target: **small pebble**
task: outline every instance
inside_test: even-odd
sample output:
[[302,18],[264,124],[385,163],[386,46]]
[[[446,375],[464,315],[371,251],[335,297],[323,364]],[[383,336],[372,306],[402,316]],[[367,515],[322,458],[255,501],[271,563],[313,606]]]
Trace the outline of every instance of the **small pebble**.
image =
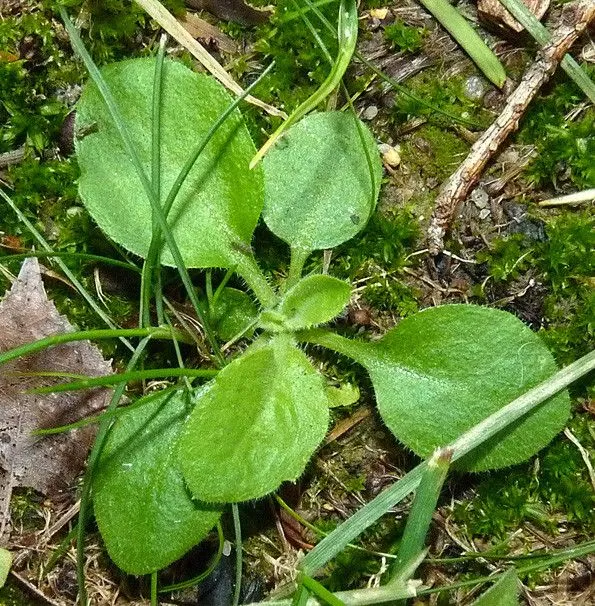
[[488,218],[490,216],[491,212],[492,211],[488,208],[484,208],[479,212],[479,216],[480,220],[484,220]]
[[378,147],[383,159],[384,163],[392,167],[397,167],[401,162],[400,149],[400,145],[392,146],[385,143],[381,143]]
[[487,88],[485,81],[479,76],[472,75],[465,80],[464,87],[464,92],[465,96],[471,100],[476,101],[482,100],[486,92]]
[[378,115],[379,111],[377,107],[378,106],[371,105],[373,106],[368,106],[364,111],[362,115],[362,118],[366,120],[372,120]]
[[375,9],[371,9],[369,13],[369,15],[373,18],[381,20],[385,19],[388,13],[388,8],[377,8]]
[[479,187],[474,189],[470,196],[475,205],[480,209],[484,209],[488,207],[489,203],[489,196],[487,192]]

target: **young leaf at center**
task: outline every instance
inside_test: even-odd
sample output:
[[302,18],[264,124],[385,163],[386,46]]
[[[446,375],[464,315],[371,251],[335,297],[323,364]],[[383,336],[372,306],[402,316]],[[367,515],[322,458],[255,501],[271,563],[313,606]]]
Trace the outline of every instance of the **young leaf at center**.
[[[204,538],[217,522],[222,508],[192,500],[176,463],[175,443],[188,412],[186,397],[179,392],[170,392],[140,406],[121,413],[111,432],[98,464],[98,469],[93,481],[93,497],[95,517],[111,558],[121,569],[131,574],[147,574],[163,568],[179,558]],[[199,398],[209,389],[208,385],[193,392],[192,399]]]
[[273,491],[285,480],[295,480],[303,471],[308,461],[326,433],[329,415],[328,404],[323,380],[302,351],[293,345],[288,335],[276,335],[268,344],[252,349],[226,366],[217,376],[212,387],[198,402],[188,420],[180,438],[178,452],[181,468],[189,488],[196,498],[209,502],[236,502],[259,498]]
[[265,203],[263,217],[270,230],[293,248],[309,251],[335,247],[356,235],[365,225],[375,207],[382,173],[382,168],[376,144],[369,130],[352,115],[338,112],[324,112],[309,115],[289,130],[264,159],[265,183]]

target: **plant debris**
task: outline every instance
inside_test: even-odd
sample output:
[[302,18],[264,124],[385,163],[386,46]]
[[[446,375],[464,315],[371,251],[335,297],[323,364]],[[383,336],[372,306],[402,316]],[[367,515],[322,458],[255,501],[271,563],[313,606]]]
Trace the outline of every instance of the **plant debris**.
[[[39,376],[40,372],[77,373],[93,376],[111,374],[111,365],[103,359],[99,350],[89,342],[85,341],[59,345],[5,364],[0,371],[0,498],[1,530],[5,532],[9,521],[10,496],[14,487],[30,487],[44,494],[54,494],[69,487],[82,468],[96,431],[92,426],[46,437],[34,437],[32,431],[68,424],[104,408],[110,393],[108,389],[100,389],[45,395],[30,394],[26,391],[58,382],[55,377]],[[0,305],[0,323],[3,328],[0,338],[0,351],[5,351],[51,335],[74,331],[73,327],[56,309],[46,296],[37,259],[29,258],[23,263],[19,276]]]

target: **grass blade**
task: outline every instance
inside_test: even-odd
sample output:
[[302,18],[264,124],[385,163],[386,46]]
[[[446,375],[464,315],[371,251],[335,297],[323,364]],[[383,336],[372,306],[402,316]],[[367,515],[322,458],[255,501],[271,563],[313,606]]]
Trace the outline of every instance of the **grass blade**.
[[28,390],[26,393],[44,394],[64,392],[113,385],[122,382],[129,383],[127,382],[166,377],[193,377],[212,378],[217,375],[218,371],[205,369],[173,368],[164,368],[160,369],[151,369],[132,371],[119,374],[96,377],[89,377],[81,380]]
[[[448,447],[453,450],[453,461],[457,460],[506,427],[529,412],[534,408],[595,368],[595,350],[555,374],[549,379],[533,388],[468,431]],[[305,556],[302,562],[302,571],[310,576],[314,574],[367,528],[398,503],[418,486],[427,463],[423,462],[407,474],[400,480],[382,492],[374,499],[358,511],[320,542],[316,547]],[[321,340],[309,339],[309,343]]]
[[[157,0],[135,0],[160,26],[185,48],[217,79],[230,90],[239,95],[243,93],[242,89],[225,70],[184,28],[166,8]],[[273,116],[285,117],[285,113],[248,94],[245,100],[263,109]]]
[[341,0],[339,11],[337,36],[339,48],[337,57],[329,74],[322,84],[310,97],[294,110],[287,120],[279,127],[260,149],[251,161],[250,165],[251,169],[257,164],[284,133],[289,128],[307,113],[318,106],[339,84],[350,62],[354,52],[357,40],[358,26],[357,9],[355,0]]
[[[89,305],[102,320],[112,329],[117,330],[117,326],[103,310],[63,261],[58,256],[56,263]],[[14,203],[12,199],[0,188],[0,195],[9,205],[21,221],[40,244],[49,254],[53,252],[49,244],[41,234]],[[130,342],[121,334],[121,341],[133,352],[134,349]]]
[[479,35],[456,9],[446,0],[419,0],[423,5],[441,24],[453,37],[465,51],[487,78],[497,86],[502,87],[506,79],[506,74],[504,68],[496,56],[483,41]]
[[155,196],[151,183],[144,170],[137,152],[131,140],[114,98],[98,68],[93,61],[81,40],[76,29],[70,20],[63,6],[59,10],[74,49],[79,54],[104,101],[137,174],[172,255],[181,279],[198,318],[203,327],[216,359],[220,365],[224,366],[224,360],[213,332],[206,320],[206,315],[200,302],[189,275],[174,237],[158,200]]
[[411,578],[416,568],[411,564],[422,559],[425,554],[424,546],[426,538],[442,487],[448,472],[453,451],[446,449],[437,449],[428,462],[423,474],[408,516],[401,544],[393,568],[394,572],[391,576],[389,584],[397,583],[402,584]]

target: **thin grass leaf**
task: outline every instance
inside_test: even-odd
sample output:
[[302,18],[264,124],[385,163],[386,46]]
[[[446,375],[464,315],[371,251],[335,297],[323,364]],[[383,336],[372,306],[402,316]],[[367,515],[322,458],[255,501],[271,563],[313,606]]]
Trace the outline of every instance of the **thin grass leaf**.
[[187,385],[177,384],[177,385],[156,391],[145,396],[140,397],[131,404],[120,407],[111,412],[103,412],[97,415],[83,418],[76,422],[65,425],[54,427],[41,429],[33,431],[32,435],[42,436],[47,435],[52,435],[84,427],[91,424],[98,423],[105,417],[116,417],[123,412],[139,407],[165,395],[178,390],[187,388]]
[[[16,358],[40,351],[46,348],[61,344],[75,341],[98,340],[127,337],[145,337],[150,336],[157,339],[169,339],[173,338],[171,330],[164,327],[145,327],[147,328],[124,329],[101,329],[85,331],[78,331],[70,333],[64,333],[44,338],[29,344],[17,347],[0,354],[0,365]],[[176,338],[185,342],[194,343],[181,333],[176,332]]]
[[[365,65],[380,78],[395,90],[419,104],[435,113],[442,115],[454,121],[473,127],[480,128],[480,125],[470,120],[461,118],[442,109],[424,100],[412,93],[409,89],[398,82],[379,69],[367,59],[355,48],[353,55],[359,61]],[[337,34],[333,27],[326,17],[320,11],[317,7],[320,3],[312,3],[311,0],[304,0],[309,7],[303,11],[312,10],[324,26],[335,38]]]
[[339,84],[351,60],[357,41],[358,26],[357,9],[355,0],[341,0],[339,11],[337,33],[339,50],[331,71],[320,87],[289,116],[280,126],[260,149],[250,163],[250,168],[254,168],[258,163],[283,134],[289,128],[306,114],[318,106]]
[[218,371],[214,370],[181,368],[165,368],[161,369],[151,369],[125,372],[120,374],[97,377],[90,377],[82,380],[39,388],[27,391],[26,393],[44,394],[55,393],[113,385],[122,382],[128,382],[168,377],[179,377],[212,378],[216,376]]
[[[547,29],[535,16],[521,0],[500,0],[501,3],[513,16],[529,33],[536,41],[539,45],[543,47],[551,41],[551,35]],[[585,94],[591,102],[595,104],[595,84],[571,55],[566,54],[563,58],[560,64],[566,73]]]
[[[236,83],[220,64],[209,54],[199,42],[192,37],[189,33],[158,0],[135,0],[159,25],[194,56],[213,76],[229,89],[240,96],[243,92],[242,87]],[[286,114],[272,106],[248,94],[245,100],[265,110],[271,115],[285,118]]]
[[454,7],[446,0],[420,0],[426,9],[432,14],[460,45],[488,79],[501,89],[506,79],[506,74],[503,66],[496,56],[483,41],[479,35]]
[[[84,475],[80,499],[76,551],[76,558],[77,580],[79,593],[78,600],[81,606],[88,606],[88,600],[85,581],[85,532],[88,512],[91,500],[91,487],[96,466],[107,440],[113,422],[112,418],[103,416],[101,420],[95,441],[88,458],[87,468]],[[134,369],[141,359],[150,340],[150,336],[146,336],[137,346],[127,366],[126,370],[130,372]],[[106,411],[111,413],[117,408],[125,390],[126,382],[121,382],[116,387]]]
[[403,536],[389,583],[404,583],[415,573],[415,567],[411,565],[425,556],[425,542],[441,490],[449,469],[452,451],[445,449],[437,449],[428,462],[423,474],[408,516]]
[[[97,315],[112,329],[116,330],[119,328],[103,310],[65,263],[58,256],[56,263],[85,300]],[[53,252],[50,246],[46,240],[14,203],[10,197],[0,188],[0,195],[9,205],[21,221],[40,244],[48,253]],[[135,349],[123,334],[118,338],[132,351]]]
[[35,251],[33,250],[26,253],[4,255],[0,258],[0,262],[23,260],[30,257],[45,258],[59,257],[64,258],[70,258],[83,261],[95,261],[114,266],[130,270],[136,273],[142,272],[137,266],[130,262],[117,260],[99,255],[86,253],[66,252],[44,251]]
[[[593,351],[556,373],[549,379],[538,385],[469,430],[449,446],[453,451],[453,461],[459,459],[530,411],[537,406],[595,368],[595,351]],[[423,462],[407,474],[400,480],[382,492],[374,499],[359,510],[324,539],[311,551],[302,560],[302,569],[305,574],[313,575],[367,528],[398,503],[418,486],[427,463]]]
[[206,570],[193,578],[160,588],[158,593],[169,593],[197,585],[200,582],[210,576],[218,565],[223,555],[225,543],[225,539],[221,522],[217,522],[218,544],[218,548],[216,553],[210,562]]

